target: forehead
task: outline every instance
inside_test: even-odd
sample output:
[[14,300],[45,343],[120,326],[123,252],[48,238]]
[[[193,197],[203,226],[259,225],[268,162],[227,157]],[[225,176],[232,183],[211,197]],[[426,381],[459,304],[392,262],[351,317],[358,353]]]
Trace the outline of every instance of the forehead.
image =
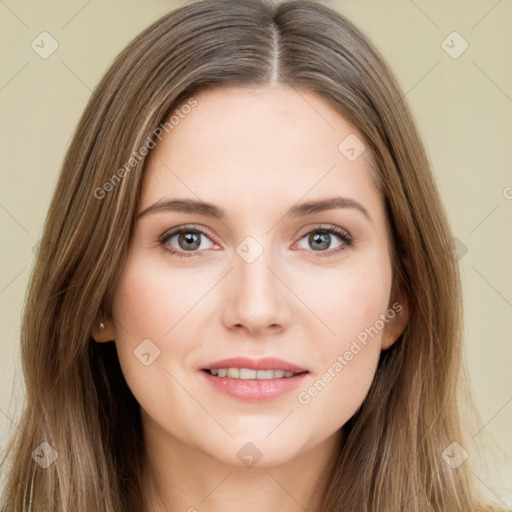
[[314,92],[278,85],[259,88],[223,87],[205,90],[193,96],[197,104],[192,108],[176,107],[173,126],[152,151],[146,163],[141,198],[142,206],[166,195],[198,196],[203,199],[235,205],[247,204],[247,208],[263,200],[271,203],[273,199],[290,203],[328,195],[359,196],[359,201],[379,201],[379,195],[369,173],[370,154],[363,146],[362,137],[354,127],[325,100]]

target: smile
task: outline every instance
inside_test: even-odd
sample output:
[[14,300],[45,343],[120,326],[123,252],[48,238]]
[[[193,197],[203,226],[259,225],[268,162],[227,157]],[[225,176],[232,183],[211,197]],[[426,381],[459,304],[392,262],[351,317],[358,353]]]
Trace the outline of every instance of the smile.
[[210,369],[204,370],[210,372],[211,376],[225,377],[233,379],[240,379],[247,380],[251,379],[262,380],[289,378],[297,374],[293,372],[280,369],[272,370],[274,369],[261,370],[257,370],[246,368],[220,368],[216,369]]

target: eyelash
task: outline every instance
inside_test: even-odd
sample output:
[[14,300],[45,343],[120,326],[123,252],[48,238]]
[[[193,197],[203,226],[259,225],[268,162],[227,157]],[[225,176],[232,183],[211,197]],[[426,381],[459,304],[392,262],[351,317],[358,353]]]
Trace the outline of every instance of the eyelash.
[[[299,240],[301,240],[307,235],[318,232],[337,235],[342,240],[343,244],[336,248],[328,251],[310,251],[316,253],[320,257],[327,257],[335,255],[349,247],[353,244],[354,239],[348,232],[338,227],[329,225],[330,226],[318,226],[308,231],[301,236]],[[189,232],[198,233],[203,235],[211,240],[211,238],[206,232],[199,228],[194,226],[184,226],[167,231],[158,238],[158,244],[173,255],[186,258],[198,255],[201,251],[197,250],[188,252],[180,250],[180,251],[170,247],[167,243],[169,239],[184,232]]]

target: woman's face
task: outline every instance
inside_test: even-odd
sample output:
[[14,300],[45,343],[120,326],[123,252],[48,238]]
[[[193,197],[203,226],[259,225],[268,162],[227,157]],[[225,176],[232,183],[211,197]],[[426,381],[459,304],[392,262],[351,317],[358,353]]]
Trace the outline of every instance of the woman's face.
[[[116,346],[127,383],[142,408],[144,426],[161,439],[179,443],[228,464],[270,466],[295,458],[333,437],[362,404],[374,376],[380,354],[404,329],[407,311],[403,296],[392,293],[392,275],[384,204],[367,171],[369,157],[356,130],[324,100],[313,93],[281,86],[258,89],[234,88],[209,89],[195,96],[194,108],[181,109],[171,129],[151,152],[146,167],[131,247],[119,281],[112,310]],[[288,365],[295,365],[293,378],[265,370],[286,370]],[[214,377],[205,368],[247,368],[241,372],[219,370]],[[227,358],[246,358],[251,361],[214,364]],[[325,209],[320,203],[336,199],[338,204]],[[261,358],[281,359],[273,365]]]

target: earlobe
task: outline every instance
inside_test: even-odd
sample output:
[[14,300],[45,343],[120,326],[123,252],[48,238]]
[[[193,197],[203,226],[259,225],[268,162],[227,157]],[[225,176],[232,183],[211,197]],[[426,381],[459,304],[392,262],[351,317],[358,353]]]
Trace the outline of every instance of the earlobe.
[[91,330],[91,335],[95,342],[106,342],[115,340],[115,335],[114,328],[112,320],[96,320]]
[[396,300],[392,301],[390,307],[395,313],[393,318],[387,323],[382,339],[382,350],[385,350],[395,343],[398,338],[402,335],[406,328],[409,320],[409,305],[407,296],[403,290],[402,290]]
[[381,347],[382,351],[387,349],[394,344],[394,342],[399,338],[393,334],[391,334],[387,336],[383,336]]

